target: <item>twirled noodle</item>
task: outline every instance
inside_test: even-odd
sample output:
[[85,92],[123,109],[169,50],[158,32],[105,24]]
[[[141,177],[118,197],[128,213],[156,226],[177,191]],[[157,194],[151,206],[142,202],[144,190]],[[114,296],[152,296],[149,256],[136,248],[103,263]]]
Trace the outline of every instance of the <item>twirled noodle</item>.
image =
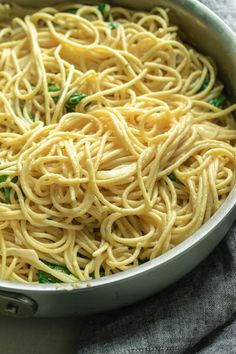
[[[44,9],[21,18],[16,17],[0,31],[0,250],[0,278],[22,282],[37,282],[40,270],[63,282],[82,281],[127,270],[166,252],[191,235],[216,212],[225,200],[235,184],[236,158],[236,132],[232,112],[236,109],[236,105],[221,107],[217,99],[222,100],[223,85],[217,80],[216,68],[211,59],[200,54],[179,39],[176,27],[169,24],[168,10],[156,8],[149,13],[131,11],[123,8],[111,8],[107,5],[87,6],[75,4],[68,10],[68,6]],[[59,271],[53,265],[65,266],[68,272]]]

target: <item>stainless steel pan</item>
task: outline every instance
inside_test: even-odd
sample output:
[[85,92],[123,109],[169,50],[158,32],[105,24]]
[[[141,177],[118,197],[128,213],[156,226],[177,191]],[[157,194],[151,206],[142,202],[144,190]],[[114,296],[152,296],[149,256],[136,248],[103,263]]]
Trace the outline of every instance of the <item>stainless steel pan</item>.
[[[12,282],[0,281],[0,313],[18,317],[31,316],[62,316],[81,315],[105,311],[130,304],[156,293],[179,279],[189,272],[205,258],[223,238],[235,218],[236,200],[236,189],[234,189],[224,204],[212,218],[191,237],[172,250],[156,259],[129,271],[98,280],[94,280],[89,283],[78,284],[46,285],[26,285]],[[178,25],[186,37],[186,41],[192,44],[202,52],[213,57],[217,62],[221,77],[231,97],[236,99],[236,36],[221,20],[208,9],[196,0],[147,0],[143,1],[119,0],[115,1],[106,1],[114,5],[124,6],[139,9],[148,9],[158,5],[171,8],[172,21]],[[27,0],[17,0],[18,4],[31,5],[36,2]],[[48,5],[59,1],[40,1],[40,6]]]

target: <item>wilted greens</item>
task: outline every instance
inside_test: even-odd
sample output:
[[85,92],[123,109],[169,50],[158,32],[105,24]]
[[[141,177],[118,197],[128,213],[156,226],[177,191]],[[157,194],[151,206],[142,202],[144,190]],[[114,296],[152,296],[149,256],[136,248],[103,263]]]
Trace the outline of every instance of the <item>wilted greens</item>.
[[[48,273],[44,271],[40,270],[38,270],[38,279],[39,283],[63,283],[60,280]],[[70,275],[71,274],[70,272],[65,266],[59,265],[54,264],[49,262],[43,261],[47,266],[55,270],[55,271]]]
[[87,97],[87,95],[82,93],[73,93],[66,102],[65,107],[68,113],[69,112],[74,112],[77,105],[78,104],[86,97]]

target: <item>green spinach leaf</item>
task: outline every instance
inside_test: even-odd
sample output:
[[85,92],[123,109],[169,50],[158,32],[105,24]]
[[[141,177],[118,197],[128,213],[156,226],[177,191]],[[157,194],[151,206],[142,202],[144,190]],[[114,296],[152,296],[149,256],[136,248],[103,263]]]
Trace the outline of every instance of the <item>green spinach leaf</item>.
[[65,105],[67,112],[74,112],[77,105],[78,104],[86,97],[87,97],[87,95],[82,93],[73,93],[68,99]]
[[168,177],[170,178],[172,182],[175,182],[179,184],[183,184],[177,177],[174,173],[171,173]]
[[[60,280],[48,273],[44,271],[40,270],[38,270],[38,279],[39,283],[63,283]],[[64,266],[55,264],[45,261],[43,261],[47,266],[53,269],[58,272],[64,273],[69,275],[71,274],[69,270]]]
[[35,116],[31,115],[29,115],[29,119],[33,122],[35,122]]
[[118,25],[118,23],[116,22],[110,22],[110,24],[109,22],[107,26],[112,30],[117,29]]
[[[106,270],[102,269],[100,271],[100,277],[104,277],[105,275],[105,271]],[[91,275],[92,278],[95,279],[95,272],[92,272]]]
[[[9,187],[3,187],[1,190],[4,195],[6,203],[9,204],[10,204],[10,198],[11,188]],[[10,176],[5,175],[1,175],[0,178],[0,182],[5,182],[8,178]],[[18,179],[18,177],[16,176],[11,180],[13,183],[17,183]]]
[[76,14],[78,10],[78,8],[70,8],[66,10],[66,12],[72,14]]
[[208,101],[208,103],[218,108],[223,109],[224,107],[224,103],[225,105],[226,98],[225,96],[221,94],[221,95],[216,96],[218,97],[212,98],[212,99]]
[[100,11],[103,16],[104,20],[106,20],[108,15],[108,9],[109,9],[108,5],[104,3],[100,3],[98,6],[98,10]]
[[206,79],[204,80],[202,85],[199,90],[199,92],[203,91],[208,87],[209,83],[209,79],[208,78],[204,78]]

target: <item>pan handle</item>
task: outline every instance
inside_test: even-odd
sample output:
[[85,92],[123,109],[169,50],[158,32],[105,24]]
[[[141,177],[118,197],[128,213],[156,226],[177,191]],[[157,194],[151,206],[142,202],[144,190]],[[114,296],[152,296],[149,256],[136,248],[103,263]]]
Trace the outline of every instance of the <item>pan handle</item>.
[[32,317],[36,311],[38,307],[36,302],[30,298],[25,296],[25,295],[20,294],[11,292],[0,291],[0,314],[9,316],[14,317]]

